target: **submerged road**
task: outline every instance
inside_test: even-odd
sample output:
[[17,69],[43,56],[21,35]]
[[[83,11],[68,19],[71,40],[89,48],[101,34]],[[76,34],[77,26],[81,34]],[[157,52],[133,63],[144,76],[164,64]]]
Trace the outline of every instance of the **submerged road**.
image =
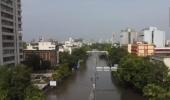
[[93,83],[92,78],[94,77],[95,69],[96,66],[107,66],[106,61],[104,60],[99,59],[99,57],[100,53],[92,53],[91,57],[90,55],[89,57],[86,64],[86,67],[83,67],[72,76],[65,81],[58,87],[53,89],[49,89],[46,94],[47,96],[47,100],[90,100],[94,95],[96,100],[146,100],[145,98],[140,95],[136,93],[132,90],[128,89],[123,89],[114,84],[113,80],[112,82],[111,73],[109,72],[97,72],[96,77],[97,77],[96,82],[96,84],[95,95],[93,93]]

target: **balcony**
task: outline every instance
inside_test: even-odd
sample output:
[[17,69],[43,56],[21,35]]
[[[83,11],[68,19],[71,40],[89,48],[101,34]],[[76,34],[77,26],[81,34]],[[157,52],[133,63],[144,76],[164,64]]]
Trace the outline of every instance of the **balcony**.
[[2,8],[1,12],[12,15],[13,17],[13,12],[3,9]]
[[15,56],[15,53],[11,53],[7,54],[3,54],[3,57],[8,57]]
[[5,35],[14,36],[14,33],[2,32],[2,35]]
[[7,28],[13,29],[15,27],[11,25],[6,25],[2,24],[2,27]]
[[1,4],[2,4],[6,6],[11,7],[13,6],[13,2],[11,0],[11,2],[3,0],[1,2]]
[[2,21],[3,20],[14,21],[13,18],[5,17],[6,16],[1,16]]
[[11,60],[13,61],[4,61],[4,65],[13,64],[15,64],[15,60]]

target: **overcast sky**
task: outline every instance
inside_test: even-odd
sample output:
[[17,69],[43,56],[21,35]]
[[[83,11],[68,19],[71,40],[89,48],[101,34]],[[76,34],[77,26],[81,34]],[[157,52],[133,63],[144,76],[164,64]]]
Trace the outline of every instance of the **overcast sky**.
[[96,40],[101,39],[111,38],[113,32],[121,32],[119,31],[128,27],[134,28],[138,31],[146,27],[151,26],[155,26],[162,30],[166,31],[167,37],[170,37],[169,32],[170,34],[169,19],[169,14],[170,0],[22,0],[23,6],[22,4],[23,12],[23,36],[25,41],[29,41],[33,39],[38,39],[40,36],[44,36],[46,38],[51,38],[56,39],[60,41],[64,40],[71,36],[78,38],[82,38],[90,40],[92,39]]

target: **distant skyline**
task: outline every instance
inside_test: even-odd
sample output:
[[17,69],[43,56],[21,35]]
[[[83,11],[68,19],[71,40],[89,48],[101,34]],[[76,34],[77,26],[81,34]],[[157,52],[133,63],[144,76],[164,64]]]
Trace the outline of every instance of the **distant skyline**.
[[23,41],[30,41],[33,39],[37,39],[42,36],[46,38],[52,38],[61,41],[68,39],[69,37],[82,38],[89,40],[110,39],[112,35],[112,33],[119,32],[123,29],[128,27],[136,29],[137,32],[145,28],[150,26],[154,26],[161,30],[165,31],[168,39],[170,39],[169,14],[170,0],[53,0],[51,3],[50,0],[22,0],[23,6],[22,4],[23,24]]

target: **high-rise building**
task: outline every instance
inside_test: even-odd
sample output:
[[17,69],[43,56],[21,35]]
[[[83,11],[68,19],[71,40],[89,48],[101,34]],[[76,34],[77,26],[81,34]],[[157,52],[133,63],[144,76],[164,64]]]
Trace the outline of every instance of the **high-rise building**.
[[148,43],[149,44],[153,44],[157,47],[155,48],[160,48],[165,47],[165,32],[157,29],[156,27],[151,27],[147,28],[143,30],[142,31],[139,35],[139,41]]
[[15,65],[20,63],[23,59],[23,55],[22,50],[23,52],[22,41],[22,37],[21,30],[22,32],[21,11],[21,0],[0,0],[0,65]]
[[123,45],[121,46],[126,45],[127,47],[128,44],[132,44],[136,42],[137,40],[137,32],[136,32],[132,29],[130,28],[125,29],[127,30],[122,30],[120,34],[120,45]]

